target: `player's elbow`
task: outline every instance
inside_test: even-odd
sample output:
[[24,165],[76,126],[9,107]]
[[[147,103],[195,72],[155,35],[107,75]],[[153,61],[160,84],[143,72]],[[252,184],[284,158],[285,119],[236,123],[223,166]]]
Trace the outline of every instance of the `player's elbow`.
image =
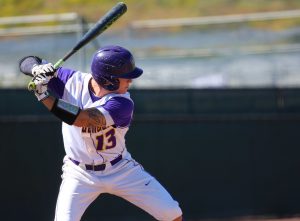
[[98,109],[94,108],[90,108],[90,109],[81,110],[79,114],[73,124],[74,125],[78,127],[102,127],[106,126],[106,120],[104,116]]
[[88,127],[88,118],[84,115],[86,115],[82,109],[80,113],[77,117],[72,125],[79,127]]

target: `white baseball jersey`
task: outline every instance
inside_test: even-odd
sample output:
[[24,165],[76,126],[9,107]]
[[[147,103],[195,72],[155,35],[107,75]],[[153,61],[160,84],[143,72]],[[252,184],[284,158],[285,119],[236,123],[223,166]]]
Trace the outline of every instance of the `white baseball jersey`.
[[121,155],[128,157],[125,141],[125,135],[131,122],[133,110],[133,103],[128,92],[125,94],[109,94],[101,98],[96,97],[89,88],[89,82],[92,78],[91,74],[76,72],[68,69],[60,68],[58,71],[58,78],[51,80],[48,86],[49,90],[54,93],[60,98],[83,109],[95,107],[105,116],[106,122],[106,128],[99,127],[89,128],[72,126],[65,123],[63,123],[62,130],[65,149],[67,155],[71,158],[79,162],[87,164],[100,164],[109,162]]

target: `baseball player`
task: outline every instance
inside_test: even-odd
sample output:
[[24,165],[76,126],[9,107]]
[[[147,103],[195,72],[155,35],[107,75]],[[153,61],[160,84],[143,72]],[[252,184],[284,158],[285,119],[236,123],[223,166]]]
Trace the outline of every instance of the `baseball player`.
[[123,198],[144,210],[158,220],[169,221],[182,221],[182,212],[178,204],[158,181],[144,170],[142,166],[133,159],[127,150],[125,142],[125,135],[129,128],[132,119],[134,104],[127,91],[133,79],[141,76],[143,71],[135,65],[134,56],[126,49],[119,46],[107,46],[101,48],[93,55],[91,66],[91,73],[85,73],[61,67],[56,70],[51,63],[35,65],[32,69],[33,81],[36,85],[35,95],[52,113],[62,120],[62,132],[66,155],[63,162],[63,173],[55,213],[55,221],[79,221],[87,208],[101,193],[109,193]]

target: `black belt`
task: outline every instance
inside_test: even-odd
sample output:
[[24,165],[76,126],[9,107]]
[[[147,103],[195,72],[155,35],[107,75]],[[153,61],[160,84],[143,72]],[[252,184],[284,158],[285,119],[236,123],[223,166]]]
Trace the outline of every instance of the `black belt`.
[[[84,165],[86,170],[98,171],[102,171],[105,170],[106,166],[106,164],[91,165],[87,164],[82,164]],[[118,163],[118,162],[122,160],[122,155],[119,155],[118,157],[111,161],[110,162],[111,165],[113,166]],[[69,158],[72,162],[78,166],[79,164],[80,166],[80,162],[73,159],[69,157]]]

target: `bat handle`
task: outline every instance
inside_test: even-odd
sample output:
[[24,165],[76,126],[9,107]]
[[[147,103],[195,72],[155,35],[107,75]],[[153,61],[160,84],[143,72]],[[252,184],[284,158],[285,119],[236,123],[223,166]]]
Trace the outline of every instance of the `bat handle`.
[[[28,90],[30,91],[34,91],[36,88],[36,84],[32,81],[30,81],[28,85]],[[64,64],[64,60],[62,59],[59,60],[53,65],[56,70],[60,67],[63,62]],[[56,76],[55,74],[54,76]]]
[[57,69],[61,66],[62,63],[64,63],[64,59],[62,59],[58,60],[54,65],[54,68]]

